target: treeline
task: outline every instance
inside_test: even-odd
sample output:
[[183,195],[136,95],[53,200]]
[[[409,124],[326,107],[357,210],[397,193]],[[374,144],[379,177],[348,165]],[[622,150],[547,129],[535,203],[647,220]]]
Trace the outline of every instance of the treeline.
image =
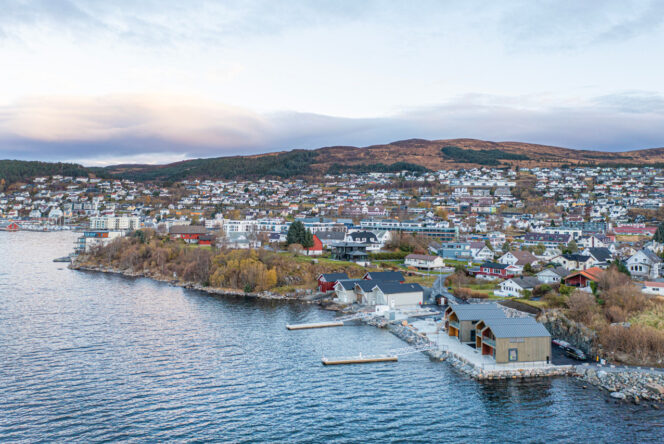
[[431,171],[427,168],[416,164],[405,162],[396,162],[391,164],[376,163],[370,164],[346,165],[335,163],[328,168],[327,173],[335,175],[344,174],[363,174],[376,172],[377,173],[397,173],[403,171],[408,171],[414,173],[425,173]]
[[0,179],[4,180],[6,184],[18,182],[24,182],[36,177],[57,175],[79,177],[83,176],[87,178],[91,170],[80,165],[71,163],[63,163],[59,162],[55,163],[36,161],[6,160],[0,160]]
[[103,267],[136,273],[165,280],[173,280],[218,288],[248,292],[289,290],[295,288],[314,288],[317,283],[316,279],[321,273],[344,272],[359,278],[363,270],[359,267],[355,267],[343,264],[333,266],[316,263],[294,255],[264,250],[232,250],[228,249],[214,250],[208,248],[189,245],[181,241],[175,241],[156,235],[153,230],[139,230],[135,235],[116,239],[107,245],[98,247],[78,257],[77,264],[82,266]]
[[482,165],[498,165],[500,160],[529,160],[529,157],[525,155],[506,152],[498,149],[484,150],[477,150],[465,149],[454,146],[446,146],[441,149],[442,154],[455,161],[461,163],[472,163]]
[[[140,168],[116,172],[115,176],[138,181],[153,180],[159,180],[173,182],[191,178],[229,179],[240,178],[271,177],[287,178],[305,175],[311,171],[311,164],[318,155],[316,151],[295,150],[290,152],[252,157],[224,157],[205,159],[198,159],[179,162],[163,166],[144,166]],[[113,171],[114,167],[109,167],[109,171]]]

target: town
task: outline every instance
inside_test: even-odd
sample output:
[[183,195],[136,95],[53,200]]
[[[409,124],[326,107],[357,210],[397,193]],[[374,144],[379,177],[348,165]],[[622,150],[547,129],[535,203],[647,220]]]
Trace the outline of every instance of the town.
[[[212,269],[199,282],[249,292],[261,291],[324,298],[338,307],[380,313],[395,322],[426,306],[441,306],[439,327],[432,329],[471,347],[478,364],[552,363],[551,334],[564,343],[568,357],[661,366],[664,283],[664,233],[657,228],[663,218],[664,170],[648,167],[521,168],[479,168],[438,171],[325,175],[319,179],[185,180],[170,185],[88,177],[49,176],[11,185],[0,194],[0,229],[45,231],[75,229],[81,232],[71,257],[86,257],[122,238],[134,239],[137,232],[147,232],[200,251],[265,251],[315,263],[315,277],[288,278],[290,264],[278,269],[265,267],[264,277],[273,269],[275,276],[253,281],[217,277]],[[579,327],[563,329],[557,316]],[[638,336],[640,358],[636,358],[632,336]],[[582,341],[578,331],[591,330]]]

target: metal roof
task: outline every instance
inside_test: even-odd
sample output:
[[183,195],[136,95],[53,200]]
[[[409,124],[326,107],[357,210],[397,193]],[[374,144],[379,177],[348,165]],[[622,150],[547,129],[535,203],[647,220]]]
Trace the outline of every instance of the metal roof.
[[506,316],[503,310],[495,303],[488,303],[484,304],[461,304],[451,307],[453,312],[455,313],[460,321],[476,321],[493,318],[505,318]]
[[539,323],[532,318],[528,317],[526,318],[485,319],[484,322],[496,338],[511,338],[534,337],[550,337],[551,335],[543,324]]
[[376,283],[375,282],[374,287],[378,287],[384,294],[395,294],[417,292],[423,292],[422,287],[418,284],[414,283],[402,284],[398,282],[386,281],[380,281]]

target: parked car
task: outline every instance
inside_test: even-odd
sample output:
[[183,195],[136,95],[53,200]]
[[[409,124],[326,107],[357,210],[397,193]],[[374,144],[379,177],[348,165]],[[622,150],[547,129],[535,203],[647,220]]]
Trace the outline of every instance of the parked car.
[[573,347],[565,347],[565,353],[568,357],[581,361],[585,361],[588,359],[587,358],[584,352],[577,348]]
[[552,342],[555,345],[561,348],[573,347],[571,345],[571,344],[565,341],[558,339],[553,339]]

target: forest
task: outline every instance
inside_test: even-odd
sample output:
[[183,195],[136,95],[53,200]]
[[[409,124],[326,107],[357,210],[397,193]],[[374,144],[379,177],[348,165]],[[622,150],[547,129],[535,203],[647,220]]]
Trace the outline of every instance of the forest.
[[36,161],[6,160],[0,160],[0,177],[7,185],[17,182],[24,182],[35,177],[57,175],[77,177],[78,176],[88,177],[91,170],[80,165],[71,163],[55,163]]
[[529,160],[528,155],[509,153],[498,149],[482,150],[477,150],[465,149],[454,146],[446,146],[441,149],[442,154],[456,162],[463,163],[470,163],[482,165],[498,165],[501,160]]

